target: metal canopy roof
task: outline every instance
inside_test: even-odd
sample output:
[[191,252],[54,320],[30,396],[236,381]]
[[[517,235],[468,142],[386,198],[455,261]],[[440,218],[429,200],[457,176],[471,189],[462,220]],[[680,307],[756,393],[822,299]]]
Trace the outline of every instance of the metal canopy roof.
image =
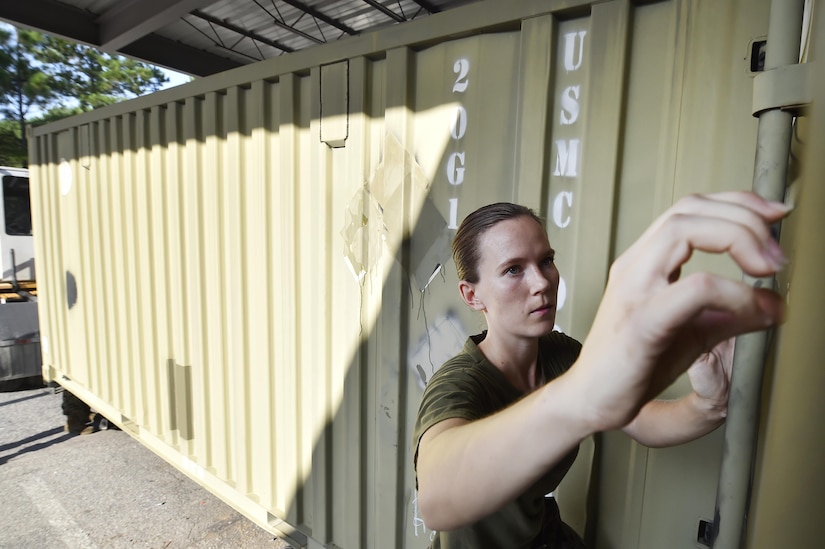
[[0,20],[94,46],[109,53],[117,53],[188,74],[203,76],[395,24],[400,24],[479,0],[62,0],[8,0],[0,3]]

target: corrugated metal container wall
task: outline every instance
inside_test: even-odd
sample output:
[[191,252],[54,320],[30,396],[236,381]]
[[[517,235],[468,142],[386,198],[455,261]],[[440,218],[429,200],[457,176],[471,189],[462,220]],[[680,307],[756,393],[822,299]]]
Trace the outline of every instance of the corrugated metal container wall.
[[[666,0],[656,3],[547,1],[486,2],[385,31],[250,66],[37,129],[30,144],[41,299],[44,370],[153,449],[260,524],[308,545],[345,548],[425,547],[430,534],[416,513],[410,434],[422,388],[441,362],[459,349],[467,335],[482,329],[482,320],[460,305],[449,253],[450,240],[460,218],[479,206],[497,200],[521,201],[545,214],[564,282],[559,300],[558,327],[583,340],[598,302],[609,264],[673,198],[688,193],[750,186],[756,125],[750,114],[749,41],[766,33],[768,2]],[[583,530],[587,490],[598,495],[597,547],[695,547],[697,521],[712,515],[721,439],[718,433],[679,449],[647,451],[617,434],[605,435],[591,487],[591,440],[559,494],[569,522]],[[737,275],[729,263],[700,258],[696,263]]]

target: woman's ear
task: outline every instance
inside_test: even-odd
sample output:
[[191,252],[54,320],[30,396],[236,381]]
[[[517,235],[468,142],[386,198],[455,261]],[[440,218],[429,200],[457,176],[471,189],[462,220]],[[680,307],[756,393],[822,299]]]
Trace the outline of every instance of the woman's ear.
[[463,280],[459,282],[459,291],[463,299],[468,306],[476,310],[481,311],[485,310],[486,308],[477,293],[473,284]]

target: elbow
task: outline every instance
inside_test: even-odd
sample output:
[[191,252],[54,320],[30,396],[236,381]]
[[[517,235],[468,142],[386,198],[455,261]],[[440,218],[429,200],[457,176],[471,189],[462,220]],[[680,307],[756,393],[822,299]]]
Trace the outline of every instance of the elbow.
[[428,529],[436,531],[444,531],[449,530],[451,525],[444,521],[444,513],[440,512],[437,498],[433,497],[432,491],[422,489],[419,482],[418,499],[418,513],[424,524]]
[[447,501],[445,494],[441,494],[436,490],[426,488],[426,486],[422,487],[421,481],[419,479],[418,500],[418,514],[426,527],[431,530],[436,531],[447,531],[454,530],[466,525],[466,521],[462,521],[461,517],[455,514],[456,506]]

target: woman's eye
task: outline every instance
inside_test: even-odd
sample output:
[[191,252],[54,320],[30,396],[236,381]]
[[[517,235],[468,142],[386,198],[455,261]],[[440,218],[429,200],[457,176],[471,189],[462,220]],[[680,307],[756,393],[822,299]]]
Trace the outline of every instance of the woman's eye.
[[555,257],[553,256],[549,256],[543,260],[543,264],[546,266],[552,265],[554,263]]
[[518,274],[521,272],[521,268],[518,266],[510,266],[505,272],[506,274],[513,275]]

